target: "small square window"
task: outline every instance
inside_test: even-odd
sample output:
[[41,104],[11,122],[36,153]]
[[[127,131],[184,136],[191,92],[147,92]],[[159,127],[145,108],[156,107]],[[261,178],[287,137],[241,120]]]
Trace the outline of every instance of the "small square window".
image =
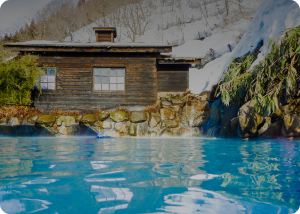
[[125,91],[125,69],[123,68],[94,68],[93,73],[94,79],[93,77],[94,83],[94,90],[101,91]]
[[40,68],[43,72],[43,73],[39,81],[37,81],[41,83],[41,89],[48,89],[55,90],[56,88],[56,69],[54,68]]

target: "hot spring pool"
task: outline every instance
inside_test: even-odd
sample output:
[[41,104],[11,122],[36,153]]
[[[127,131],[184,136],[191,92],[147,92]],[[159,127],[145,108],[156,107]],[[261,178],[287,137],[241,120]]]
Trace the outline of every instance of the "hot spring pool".
[[49,213],[54,214],[73,213],[131,213],[173,213],[234,214],[238,213],[269,214],[277,214],[294,213],[300,206],[300,142],[291,140],[279,141],[253,141],[214,139],[188,138],[130,138],[108,139],[84,138],[38,138],[0,138],[0,205],[5,213]]

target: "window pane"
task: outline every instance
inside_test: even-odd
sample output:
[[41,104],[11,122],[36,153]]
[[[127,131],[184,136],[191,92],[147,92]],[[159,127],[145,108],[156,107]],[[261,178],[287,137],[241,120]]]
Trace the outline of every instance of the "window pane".
[[55,76],[48,76],[48,82],[55,82]]
[[105,68],[100,70],[102,70],[102,76],[109,76],[109,69]]
[[55,69],[53,68],[48,68],[48,75],[55,75]]
[[41,78],[41,82],[47,82],[47,76],[42,76]]
[[41,88],[43,89],[47,89],[47,83],[41,83]]
[[111,69],[110,74],[110,76],[117,76],[117,70],[115,69]]
[[101,69],[97,68],[95,68],[94,71],[94,75],[101,75]]
[[55,89],[55,83],[48,83],[48,89]]
[[41,68],[40,67],[41,71],[43,71],[44,74],[47,75],[47,69],[45,68]]
[[125,85],[123,84],[117,84],[117,90],[125,90]]
[[117,77],[117,83],[124,83],[124,81],[125,77]]
[[110,84],[110,90],[117,90],[117,84]]
[[102,83],[109,83],[109,77],[102,77]]
[[101,90],[101,84],[95,84],[94,86],[94,90]]
[[110,83],[117,83],[117,77],[110,77]]
[[101,83],[101,76],[95,76],[94,79],[95,82],[97,83]]
[[102,90],[109,90],[109,84],[102,84]]
[[119,69],[117,72],[117,76],[125,76],[125,70],[123,69]]

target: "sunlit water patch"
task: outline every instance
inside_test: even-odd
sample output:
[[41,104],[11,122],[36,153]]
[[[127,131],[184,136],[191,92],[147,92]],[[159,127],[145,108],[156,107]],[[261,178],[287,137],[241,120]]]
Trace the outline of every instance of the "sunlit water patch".
[[284,214],[294,213],[300,206],[300,150],[298,141],[253,141],[187,138],[136,138],[98,139],[90,138],[0,138],[0,206],[7,213],[136,213],[166,213],[241,214],[251,213],[260,214]]

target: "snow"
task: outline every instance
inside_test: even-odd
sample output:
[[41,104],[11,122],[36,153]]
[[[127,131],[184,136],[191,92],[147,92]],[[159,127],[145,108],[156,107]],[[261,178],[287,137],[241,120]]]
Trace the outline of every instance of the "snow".
[[[264,44],[260,50],[261,52],[258,56],[257,60],[252,64],[251,69],[260,62],[259,61],[263,60],[268,51],[268,47],[270,40],[274,37],[278,37],[284,29],[296,27],[300,25],[300,12],[298,4],[290,0],[263,0],[258,9],[249,26],[247,31],[234,50],[231,55],[225,54],[221,57],[209,63],[202,69],[198,71],[190,70],[190,88],[193,93],[199,93],[206,90],[210,90],[211,85],[217,84],[222,75],[221,75],[227,68],[233,58],[240,57],[254,50],[260,41],[263,40]],[[200,81],[195,81],[196,79]]]
[[141,42],[137,43],[127,42],[114,43],[108,42],[100,42],[102,43],[94,42],[76,42],[78,43],[72,42],[61,42],[55,41],[37,40],[33,40],[31,41],[22,42],[10,43],[5,43],[8,45],[13,45],[11,46],[18,45],[24,46],[28,45],[35,46],[41,46],[39,45],[46,46],[71,46],[90,47],[90,46],[105,47],[111,46],[118,47],[148,47],[167,46],[171,46],[164,43],[151,43]]
[[197,94],[202,92],[203,91],[207,91],[211,90],[212,85],[216,84],[219,80],[221,77],[224,70],[224,68],[227,62],[231,57],[232,53],[230,51],[229,53],[225,53],[222,57],[215,59],[215,60],[208,63],[206,65],[203,69],[191,68],[189,70],[189,84],[190,88],[189,88],[193,93]]

